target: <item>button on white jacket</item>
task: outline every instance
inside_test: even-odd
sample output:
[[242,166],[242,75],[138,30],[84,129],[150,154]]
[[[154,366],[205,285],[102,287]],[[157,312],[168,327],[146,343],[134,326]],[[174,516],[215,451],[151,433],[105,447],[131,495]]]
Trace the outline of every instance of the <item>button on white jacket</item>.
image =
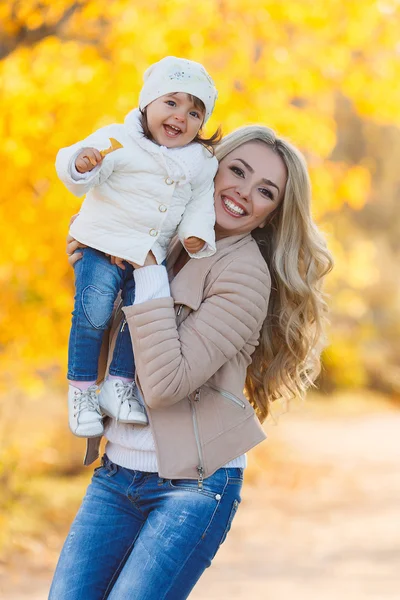
[[[78,197],[86,194],[79,215],[70,228],[71,235],[82,243],[106,253],[143,264],[148,253],[151,249],[158,263],[164,261],[170,240],[176,232],[182,241],[193,235],[207,242],[201,251],[190,256],[201,258],[215,253],[215,238],[214,187],[213,180],[218,167],[217,159],[199,143],[193,143],[181,148],[170,149],[156,144],[144,137],[140,122],[140,112],[136,109],[128,114],[123,124],[114,124],[102,128],[81,142],[59,150],[56,161],[56,169],[60,178],[69,190]],[[80,174],[75,170],[75,159],[82,149],[92,147],[102,151],[110,146],[110,137],[115,138],[123,147],[107,155],[101,164],[88,173]]]

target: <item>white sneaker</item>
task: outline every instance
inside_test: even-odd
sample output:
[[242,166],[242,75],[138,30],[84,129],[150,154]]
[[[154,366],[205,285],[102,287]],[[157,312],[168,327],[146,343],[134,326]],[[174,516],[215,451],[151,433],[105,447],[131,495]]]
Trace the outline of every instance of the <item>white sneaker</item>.
[[73,385],[69,385],[68,400],[69,426],[73,434],[79,437],[95,437],[100,436],[104,433],[104,429],[102,421],[102,415],[99,406],[97,390],[99,388],[95,384],[83,391]]
[[118,379],[106,379],[101,389],[99,396],[99,403],[102,410],[106,415],[111,417],[122,423],[138,424],[147,425],[148,421],[144,408],[140,403],[134,393],[135,386],[134,382],[128,383]]

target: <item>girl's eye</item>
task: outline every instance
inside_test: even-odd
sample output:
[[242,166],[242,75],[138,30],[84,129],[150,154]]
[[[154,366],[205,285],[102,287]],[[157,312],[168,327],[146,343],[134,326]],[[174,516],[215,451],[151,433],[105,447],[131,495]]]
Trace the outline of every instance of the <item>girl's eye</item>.
[[229,167],[232,172],[241,177],[244,177],[244,171],[240,168],[236,166],[233,166]]
[[190,114],[192,116],[199,119],[200,118],[200,114],[199,113],[195,111],[191,111]]
[[167,100],[169,101],[166,101],[166,104],[170,106],[176,106],[176,102],[171,100]]
[[265,188],[260,188],[259,190],[261,194],[265,196],[266,197],[270,198],[272,201],[274,198],[274,197],[272,193],[269,189]]

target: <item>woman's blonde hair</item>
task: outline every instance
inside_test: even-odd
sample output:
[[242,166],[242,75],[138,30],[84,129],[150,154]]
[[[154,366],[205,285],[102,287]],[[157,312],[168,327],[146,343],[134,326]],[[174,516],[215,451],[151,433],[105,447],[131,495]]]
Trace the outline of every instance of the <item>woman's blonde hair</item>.
[[308,387],[313,384],[320,371],[320,356],[325,343],[324,329],[326,322],[327,305],[322,290],[323,277],[332,269],[333,261],[323,236],[312,219],[311,210],[311,188],[305,159],[295,147],[266,127],[254,125],[243,127],[224,137],[215,150],[216,157],[220,160],[244,143],[258,141],[265,144],[280,156],[286,166],[288,176],[283,200],[270,216],[264,228],[257,228],[252,233],[270,270],[272,283],[267,315],[261,330],[259,344],[252,357],[252,362],[247,371],[246,392],[261,422],[267,417],[272,402],[279,399],[285,403],[295,397],[303,398]]

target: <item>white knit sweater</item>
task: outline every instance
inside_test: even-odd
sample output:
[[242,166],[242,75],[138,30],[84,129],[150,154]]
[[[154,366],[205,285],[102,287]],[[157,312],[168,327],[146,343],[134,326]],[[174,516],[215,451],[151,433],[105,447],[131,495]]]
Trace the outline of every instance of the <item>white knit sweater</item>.
[[[114,420],[110,420],[106,428],[105,435],[107,439],[106,452],[112,462],[129,469],[147,472],[159,472],[153,438],[150,426],[129,425],[118,423]],[[147,300],[171,296],[166,268],[161,266],[150,266],[135,270],[134,274],[136,286],[135,299],[135,305]],[[246,468],[246,456],[242,455],[224,466],[227,467]],[[138,392],[139,401],[143,404],[143,400]]]

